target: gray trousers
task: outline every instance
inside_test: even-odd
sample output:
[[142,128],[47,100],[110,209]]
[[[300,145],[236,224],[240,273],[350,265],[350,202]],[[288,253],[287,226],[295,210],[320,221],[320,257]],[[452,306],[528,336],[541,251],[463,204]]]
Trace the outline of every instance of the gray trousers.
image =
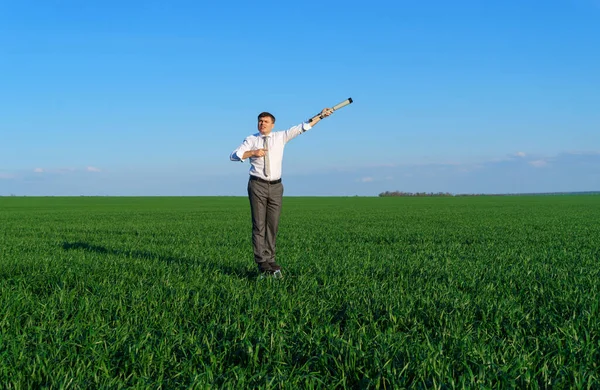
[[248,187],[248,194],[251,208],[252,222],[252,241],[253,245],[255,262],[259,264],[263,262],[275,262],[276,240],[282,203],[283,191],[283,183],[271,184],[253,180],[249,180]]

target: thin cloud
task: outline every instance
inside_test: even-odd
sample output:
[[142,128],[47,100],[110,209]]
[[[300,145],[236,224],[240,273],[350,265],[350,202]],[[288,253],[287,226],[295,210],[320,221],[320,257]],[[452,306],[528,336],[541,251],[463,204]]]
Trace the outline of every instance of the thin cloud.
[[[443,162],[439,163],[439,165],[444,166],[459,166],[465,164],[457,161],[445,161],[447,162]],[[430,164],[421,164],[424,165],[432,165]]]
[[374,178],[372,177],[364,177],[359,180],[359,181],[364,183],[373,182],[374,180]]
[[543,160],[535,160],[529,162],[530,165],[537,168],[541,168],[547,166],[547,161]]
[[50,169],[38,167],[33,169],[34,174],[35,173],[60,174],[66,174],[80,172],[84,171],[87,172],[101,172],[101,169],[93,166],[88,166],[84,169],[70,168],[54,168]]
[[571,155],[575,155],[579,156],[584,155],[589,155],[593,156],[600,155],[600,151],[570,151],[565,154]]
[[11,179],[15,178],[15,176],[11,174],[4,173],[0,173],[0,179]]
[[457,171],[457,172],[464,173],[469,173],[484,169],[486,165],[482,164],[463,164]]
[[380,164],[376,171],[377,175],[373,177],[373,165],[363,165],[332,167],[328,168],[328,172],[349,173],[354,174],[354,182],[363,183],[382,180],[387,174],[396,177],[408,177],[422,175],[447,175],[453,173],[468,174],[488,170],[495,167],[513,166],[517,167],[529,166],[537,168],[559,167],[576,162],[580,164],[594,165],[600,163],[600,151],[579,151],[575,150],[554,154],[539,154],[522,151],[505,153],[503,157],[475,158],[471,160],[460,161],[448,159],[442,159],[438,161],[424,162],[420,161],[399,163]]

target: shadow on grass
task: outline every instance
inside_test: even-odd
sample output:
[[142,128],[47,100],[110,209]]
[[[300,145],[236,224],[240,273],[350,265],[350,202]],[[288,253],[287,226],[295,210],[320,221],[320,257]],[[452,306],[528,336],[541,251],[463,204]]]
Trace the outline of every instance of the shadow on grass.
[[[188,259],[184,259],[171,256],[160,255],[149,251],[113,249],[80,241],[70,242],[64,241],[61,246],[63,250],[82,250],[99,254],[122,256],[139,259],[148,260],[156,260],[171,264],[190,265],[192,262]],[[256,278],[259,271],[241,267],[234,267],[229,265],[217,263],[213,261],[204,260],[201,264],[209,274],[215,271],[228,275],[243,278]]]

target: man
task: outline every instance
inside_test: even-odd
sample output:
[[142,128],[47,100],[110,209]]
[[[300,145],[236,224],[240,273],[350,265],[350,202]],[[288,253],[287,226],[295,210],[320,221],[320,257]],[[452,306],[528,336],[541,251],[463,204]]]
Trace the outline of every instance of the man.
[[283,188],[281,181],[282,164],[284,148],[287,142],[310,129],[323,118],[330,116],[334,111],[330,108],[324,108],[320,115],[308,121],[284,131],[271,132],[275,125],[275,117],[266,111],[258,115],[258,133],[248,136],[240,146],[230,154],[231,161],[243,161],[249,158],[251,166],[249,172],[250,176],[247,189],[251,208],[252,224],[252,240],[255,260],[261,273],[267,275],[272,275],[277,278],[282,278],[281,267],[277,264],[275,254],[277,233],[282,202]]

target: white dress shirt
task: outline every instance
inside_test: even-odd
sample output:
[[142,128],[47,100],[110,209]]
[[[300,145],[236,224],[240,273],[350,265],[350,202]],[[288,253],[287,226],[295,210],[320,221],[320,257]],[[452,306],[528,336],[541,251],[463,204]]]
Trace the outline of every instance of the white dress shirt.
[[[271,181],[280,179],[282,172],[282,165],[284,148],[287,142],[306,131],[310,130],[311,126],[307,123],[302,123],[284,131],[273,131],[267,136],[270,171],[270,177],[266,177],[265,172],[265,157],[249,157],[251,166],[249,171],[250,175]],[[242,156],[247,151],[265,148],[265,141],[264,137],[260,132],[247,137],[241,145],[231,153],[230,160],[243,162]]]

